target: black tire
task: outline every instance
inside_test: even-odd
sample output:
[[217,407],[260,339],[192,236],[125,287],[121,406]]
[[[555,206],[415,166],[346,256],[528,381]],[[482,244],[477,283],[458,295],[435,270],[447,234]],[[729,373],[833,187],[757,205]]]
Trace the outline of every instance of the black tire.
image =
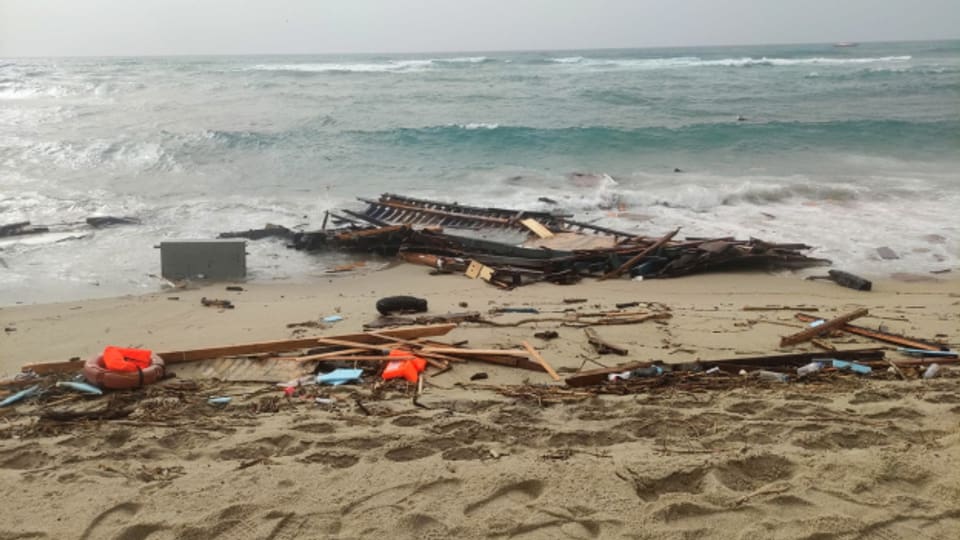
[[420,298],[409,296],[393,296],[382,298],[376,302],[376,310],[383,315],[388,315],[394,313],[415,313],[427,311],[427,300]]

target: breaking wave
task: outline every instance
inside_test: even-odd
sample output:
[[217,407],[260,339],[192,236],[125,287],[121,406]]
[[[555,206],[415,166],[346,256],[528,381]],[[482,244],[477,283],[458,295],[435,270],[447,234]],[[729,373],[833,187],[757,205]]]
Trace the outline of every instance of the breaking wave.
[[654,69],[677,68],[714,67],[791,66],[820,65],[828,66],[902,63],[910,61],[912,56],[896,56],[848,58],[826,57],[789,58],[748,57],[715,59],[704,59],[692,56],[638,59],[614,59],[588,58],[580,56],[553,58],[549,61],[558,64],[600,68],[623,69]]

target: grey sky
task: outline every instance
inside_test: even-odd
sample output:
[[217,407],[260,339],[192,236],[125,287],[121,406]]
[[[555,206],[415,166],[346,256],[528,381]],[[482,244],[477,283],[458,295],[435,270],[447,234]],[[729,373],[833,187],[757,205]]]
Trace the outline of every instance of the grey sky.
[[0,0],[0,56],[121,55],[462,51],[529,49],[584,48],[931,39],[960,38],[960,0],[409,0]]

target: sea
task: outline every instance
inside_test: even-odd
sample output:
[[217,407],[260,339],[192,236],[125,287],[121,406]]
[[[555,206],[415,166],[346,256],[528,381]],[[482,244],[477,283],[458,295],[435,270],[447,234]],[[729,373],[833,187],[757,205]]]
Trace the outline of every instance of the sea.
[[[834,267],[877,277],[898,273],[958,272],[960,247],[960,41],[918,42],[596,50],[347,55],[54,58],[0,58],[0,225],[22,221],[50,227],[51,233],[0,239],[0,305],[60,301],[161,291],[159,243],[279,224],[300,230],[319,229],[326,210],[364,208],[357,199],[392,193],[478,205],[568,212],[578,219],[654,237],[681,226],[680,236],[757,238],[814,245],[810,255],[832,259]],[[345,254],[304,253],[289,249],[281,239],[248,242],[249,280],[328,283],[328,269],[353,259]],[[83,223],[90,216],[133,216],[142,224],[93,229]],[[899,258],[881,259],[878,247],[889,247]]]

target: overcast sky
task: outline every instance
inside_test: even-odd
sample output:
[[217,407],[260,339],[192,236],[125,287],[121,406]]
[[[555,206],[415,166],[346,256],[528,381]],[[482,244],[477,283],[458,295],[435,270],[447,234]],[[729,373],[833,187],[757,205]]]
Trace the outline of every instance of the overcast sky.
[[940,39],[960,37],[960,0],[373,0],[0,0],[0,57],[29,56],[388,52],[516,50],[738,44]]

